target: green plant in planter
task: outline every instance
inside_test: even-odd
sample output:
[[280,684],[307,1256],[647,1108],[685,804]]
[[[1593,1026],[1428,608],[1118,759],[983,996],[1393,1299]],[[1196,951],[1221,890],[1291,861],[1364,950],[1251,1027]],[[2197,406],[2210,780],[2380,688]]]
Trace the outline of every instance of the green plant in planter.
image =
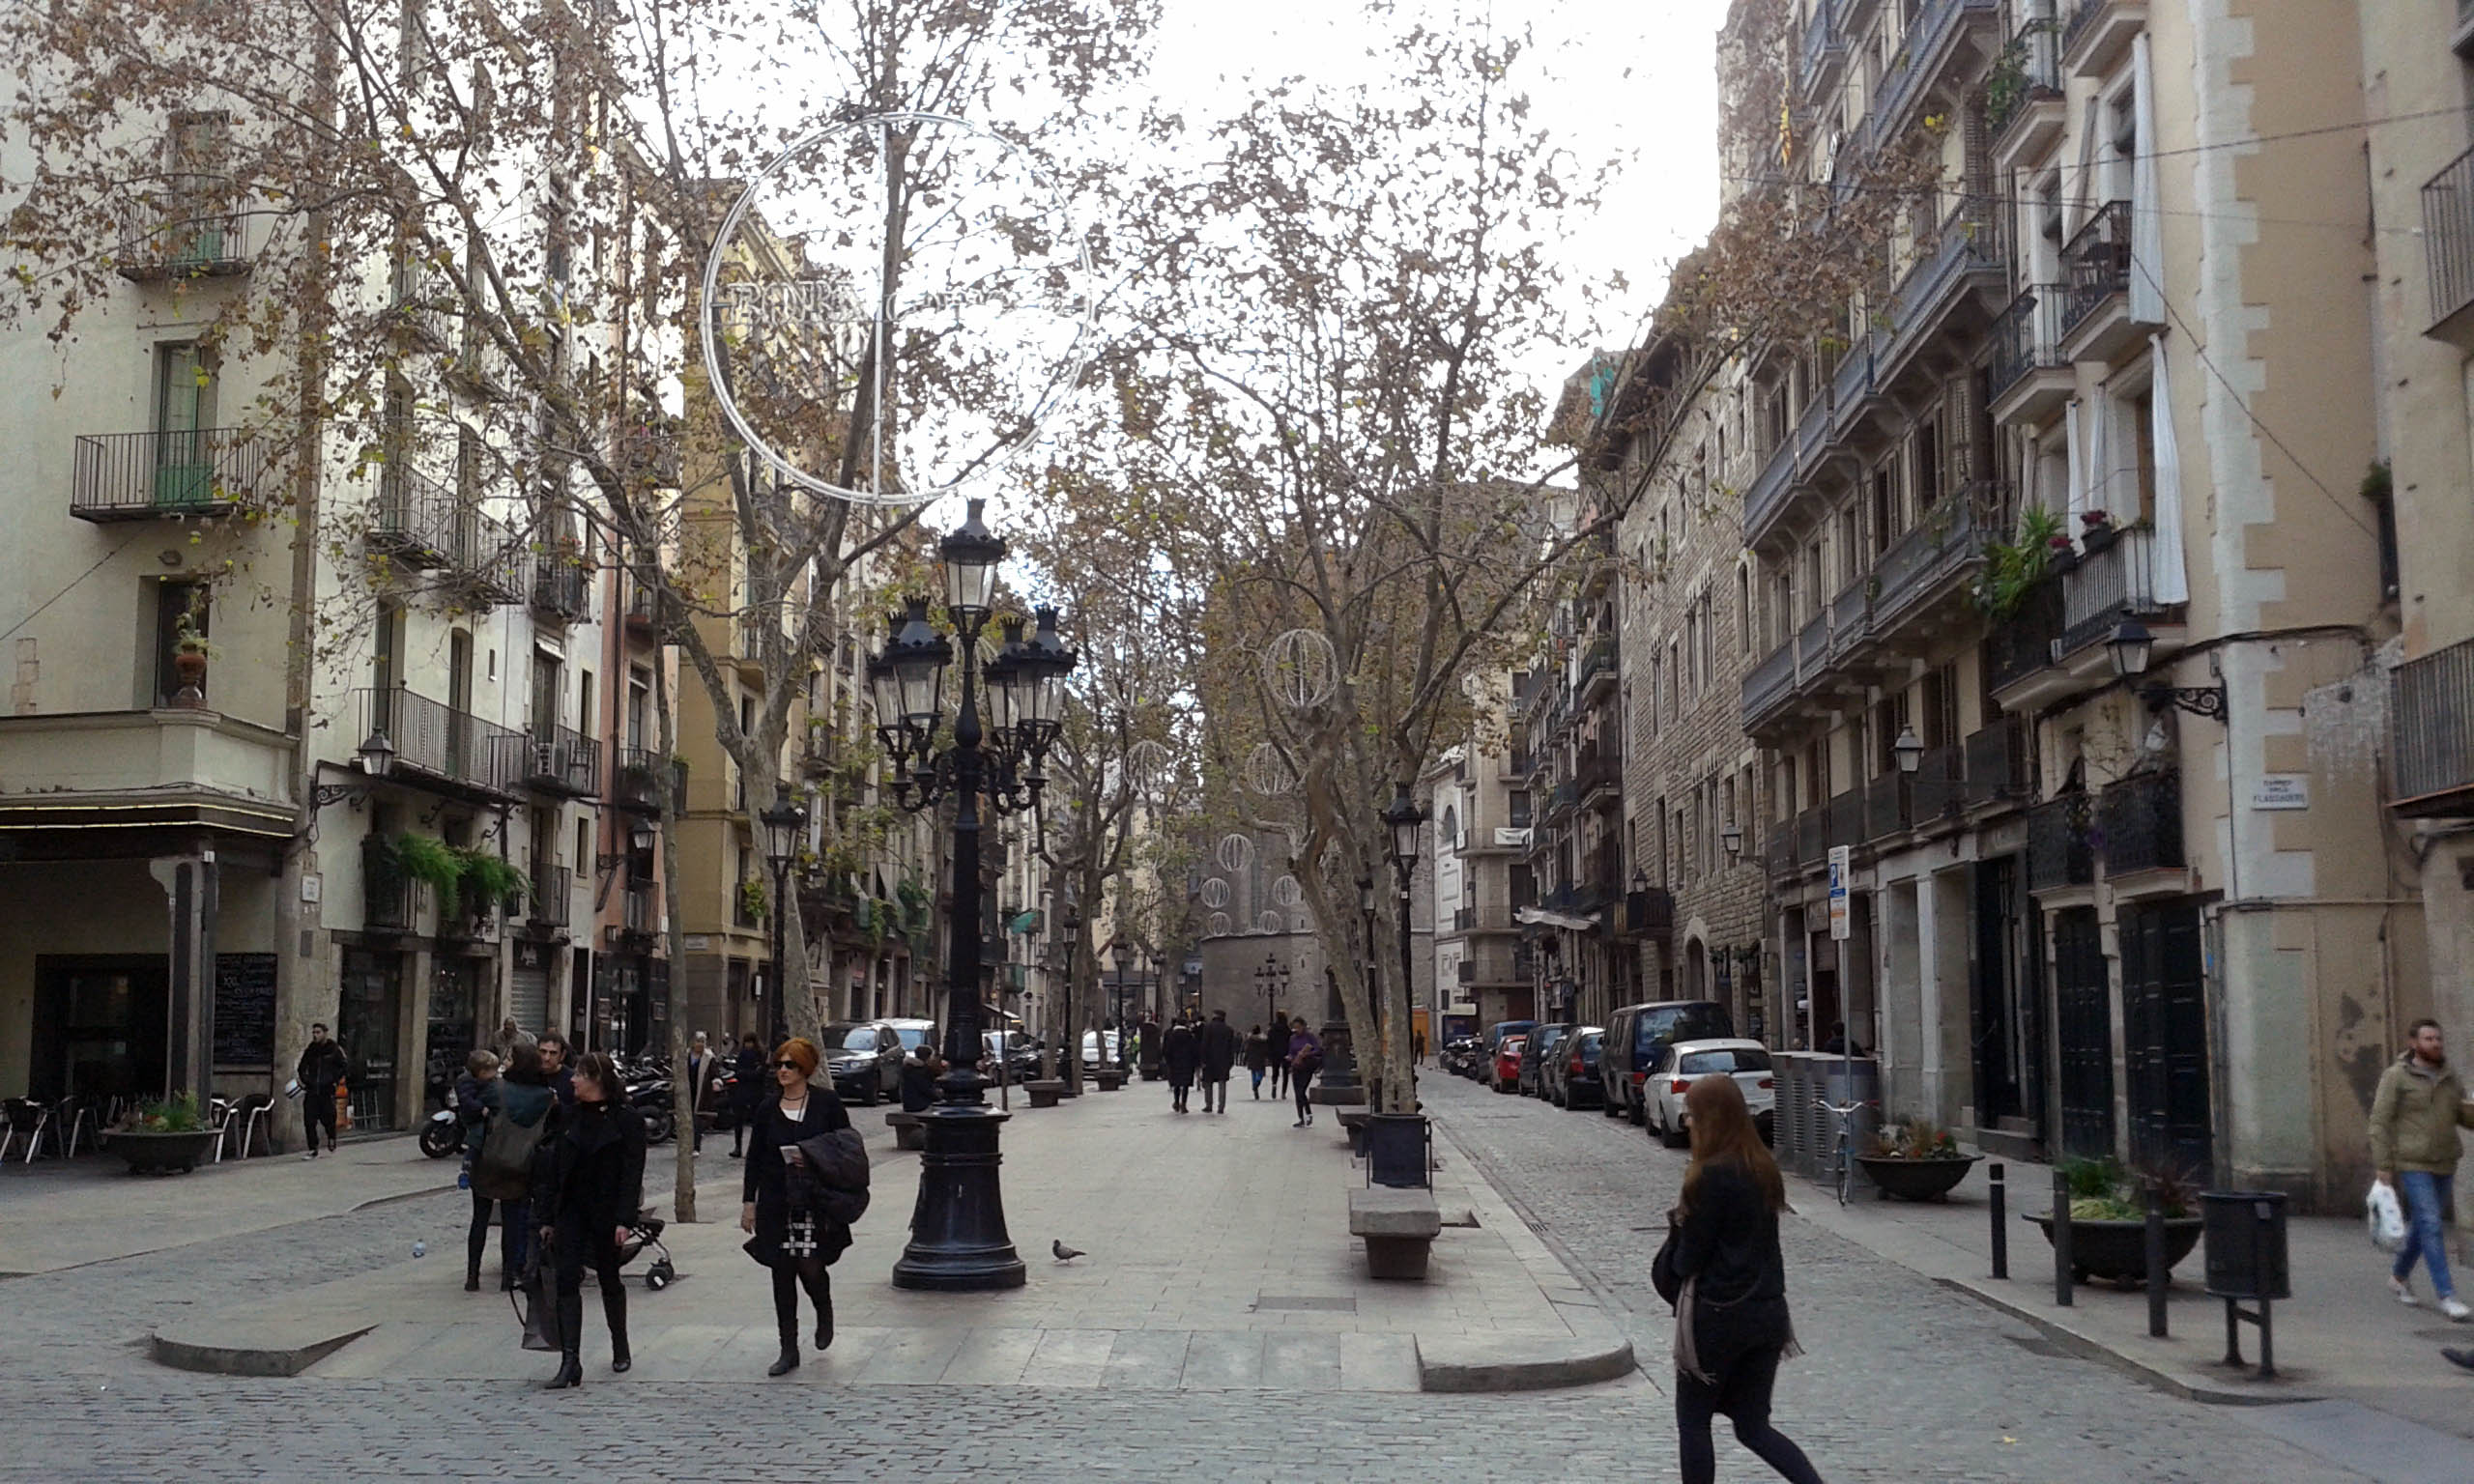
[[493,854],[478,850],[456,851],[459,870],[456,890],[461,900],[476,910],[485,904],[503,903],[511,909],[519,905],[529,893],[529,883],[524,874],[510,863]]
[[395,837],[392,844],[396,864],[406,877],[427,883],[445,893],[456,892],[464,868],[460,853],[435,837],[407,833]]
[[1914,1114],[1876,1134],[1873,1147],[1868,1153],[1872,1157],[1915,1160],[1960,1160],[1968,1157],[1946,1128],[1928,1117]]
[[1997,622],[2014,614],[2036,585],[2046,578],[2052,559],[2054,536],[2066,534],[2061,517],[2042,507],[2030,507],[2021,513],[2018,538],[2013,542],[1992,541],[1986,545],[1984,573],[1977,589],[1978,606]]
[[2061,1160],[2056,1166],[2064,1176],[2070,1194],[2070,1214],[2073,1221],[2143,1221],[2145,1215],[2144,1189],[2151,1183],[2157,1185],[2167,1218],[2189,1216],[2196,1199],[2196,1186],[2186,1173],[2164,1166],[2144,1166],[2129,1171],[2110,1156],[2099,1158],[2083,1157]]
[[745,877],[738,884],[738,902],[742,915],[753,921],[762,921],[769,909],[767,892],[762,881],[756,877]]
[[123,1117],[123,1129],[137,1132],[201,1132],[205,1127],[195,1094],[186,1092],[168,1099],[151,1099],[139,1102]]

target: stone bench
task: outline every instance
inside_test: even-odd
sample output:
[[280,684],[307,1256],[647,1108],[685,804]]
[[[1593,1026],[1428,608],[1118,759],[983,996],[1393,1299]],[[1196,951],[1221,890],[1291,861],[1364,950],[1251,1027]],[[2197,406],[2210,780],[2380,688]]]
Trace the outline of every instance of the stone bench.
[[901,1150],[924,1150],[926,1140],[922,1115],[896,1111],[887,1115],[886,1124],[896,1134],[897,1148]]
[[1126,1074],[1122,1070],[1111,1068],[1097,1070],[1093,1075],[1101,1092],[1111,1092],[1121,1090],[1126,1080]]
[[1365,1240],[1370,1278],[1423,1280],[1426,1274],[1431,1244],[1441,1230],[1441,1213],[1431,1190],[1376,1186],[1350,1190],[1348,1204],[1350,1234]]
[[1022,1084],[1030,1099],[1030,1105],[1034,1108],[1046,1108],[1057,1106],[1067,1085],[1062,1079],[1050,1080],[1029,1080]]

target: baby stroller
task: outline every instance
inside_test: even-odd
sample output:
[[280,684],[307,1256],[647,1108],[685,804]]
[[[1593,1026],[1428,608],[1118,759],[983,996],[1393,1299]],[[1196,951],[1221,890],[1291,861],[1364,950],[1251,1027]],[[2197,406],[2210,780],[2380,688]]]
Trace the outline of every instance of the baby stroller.
[[648,1249],[658,1254],[648,1265],[645,1273],[645,1282],[649,1290],[657,1292],[666,1288],[677,1275],[673,1258],[661,1239],[667,1223],[648,1213],[641,1213],[619,1249],[620,1266],[622,1270]]

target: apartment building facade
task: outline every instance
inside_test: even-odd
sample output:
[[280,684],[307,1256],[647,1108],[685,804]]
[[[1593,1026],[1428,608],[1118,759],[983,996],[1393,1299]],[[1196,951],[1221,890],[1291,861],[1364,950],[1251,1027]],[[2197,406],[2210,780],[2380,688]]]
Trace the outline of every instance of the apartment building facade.
[[[1807,1046],[1843,1019],[1877,1062],[1887,1113],[1926,1112],[1992,1146],[2111,1155],[2328,1201],[2360,1184],[2360,1126],[2377,1066],[2400,1034],[2400,986],[2422,980],[2420,907],[2400,892],[2371,750],[2342,743],[2383,688],[2374,654],[2389,633],[2376,510],[2354,487],[2374,450],[2371,318],[2352,294],[2372,266],[2359,233],[2293,229],[2365,198],[2354,70],[2362,43],[2349,8],[2240,8],[2203,14],[2108,0],[1840,0],[1808,8],[1793,64],[1799,104],[1844,188],[1859,188],[1866,150],[1935,120],[1945,170],[1936,220],[1915,220],[1893,275],[1851,310],[1845,333],[1753,364],[1755,468],[1741,501],[1763,655],[1743,680],[1742,725],[1761,746],[1782,1002],[1808,1006],[1790,1042]],[[1849,851],[1850,928],[1829,935],[1825,867],[1834,845]]]
[[1435,1023],[1444,1039],[1474,1032],[1500,1020],[1535,1018],[1539,1002],[1535,959],[1538,928],[1519,920],[1522,909],[1536,907],[1538,897],[1527,857],[1534,823],[1526,755],[1505,743],[1502,720],[1530,683],[1526,672],[1494,672],[1482,678],[1480,707],[1493,718],[1466,740],[1444,751],[1424,780],[1433,842]]

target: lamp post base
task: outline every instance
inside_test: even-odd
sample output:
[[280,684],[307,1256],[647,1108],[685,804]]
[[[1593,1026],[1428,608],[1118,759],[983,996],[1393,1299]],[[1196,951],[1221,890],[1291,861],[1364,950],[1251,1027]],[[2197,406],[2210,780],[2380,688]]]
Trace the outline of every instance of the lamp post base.
[[1010,1241],[1003,1213],[999,1176],[999,1127],[1011,1116],[983,1106],[945,1104],[925,1111],[918,1119],[926,1137],[909,1243],[893,1270],[893,1284],[902,1288],[955,1292],[989,1291],[1023,1287],[1026,1268]]

